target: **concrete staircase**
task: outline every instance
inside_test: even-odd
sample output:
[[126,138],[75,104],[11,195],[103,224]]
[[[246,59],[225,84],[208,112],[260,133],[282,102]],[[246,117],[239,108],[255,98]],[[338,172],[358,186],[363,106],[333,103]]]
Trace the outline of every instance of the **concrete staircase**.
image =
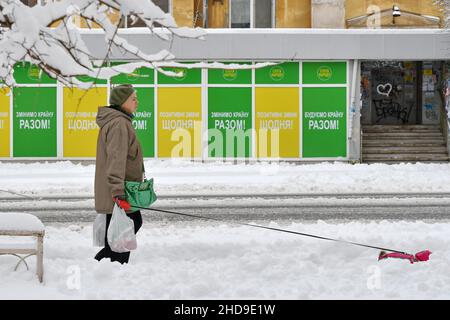
[[450,160],[446,145],[445,139],[439,125],[372,125],[368,126],[363,126],[362,147],[362,163],[390,163],[413,162],[438,163],[447,162]]

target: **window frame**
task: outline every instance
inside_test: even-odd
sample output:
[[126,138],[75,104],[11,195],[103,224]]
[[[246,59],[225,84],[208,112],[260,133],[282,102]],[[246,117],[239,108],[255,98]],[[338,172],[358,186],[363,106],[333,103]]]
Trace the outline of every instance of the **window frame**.
[[[256,19],[255,15],[256,11],[256,2],[259,0],[249,0],[250,2],[250,25],[249,29],[256,29],[255,25]],[[271,2],[271,24],[270,29],[275,28],[275,22],[276,16],[275,12],[276,8],[276,0],[270,0]],[[231,27],[232,23],[231,15],[232,9],[232,0],[227,0],[229,4],[228,17],[228,28],[231,29],[235,29]]]

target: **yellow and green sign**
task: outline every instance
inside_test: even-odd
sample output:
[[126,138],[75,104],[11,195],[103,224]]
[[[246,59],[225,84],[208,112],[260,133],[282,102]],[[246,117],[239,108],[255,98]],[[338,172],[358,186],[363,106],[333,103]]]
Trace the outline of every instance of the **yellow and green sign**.
[[[80,81],[95,81],[96,86],[88,90],[62,88],[61,100],[57,100],[57,82],[36,66],[29,63],[16,63],[14,76],[18,84],[13,90],[11,98],[7,89],[0,89],[0,157],[35,157],[56,158],[59,154],[64,158],[95,158],[98,128],[95,122],[98,107],[108,105],[107,87],[125,83],[134,84],[140,103],[132,121],[143,150],[144,157],[177,158],[259,158],[306,159],[319,158],[332,159],[347,157],[348,62],[334,61],[287,62],[258,69],[192,69],[181,67],[168,67],[163,69],[182,73],[182,77],[169,77],[150,68],[139,68],[128,74],[119,74],[109,81],[79,76]],[[208,83],[202,83],[202,73],[206,78]],[[57,140],[61,149],[58,154]],[[57,117],[58,110],[63,113]],[[253,62],[236,62],[248,64]]]
[[195,68],[190,69],[181,67],[166,67],[168,68],[163,68],[164,70],[174,72],[181,75],[179,76],[168,76],[162,73],[158,72],[158,84],[167,84],[171,85],[186,84],[201,84],[201,69]]
[[317,87],[315,88],[303,88],[303,156],[306,158],[326,158],[347,157],[347,89],[344,87]]
[[213,87],[208,89],[208,157],[222,157],[226,158],[233,157],[250,157],[252,148],[252,89],[245,87],[234,87],[230,88],[224,87]]
[[[150,68],[143,67],[135,69],[133,72],[126,74],[120,74],[111,78],[111,84],[136,84],[143,85],[147,84],[150,85],[154,84],[154,70]],[[112,66],[122,64],[120,63],[113,63]]]
[[13,91],[13,139],[14,143],[13,154],[14,157],[57,157],[57,128],[56,105],[56,88],[50,87],[16,87]]
[[277,85],[295,84],[299,85],[299,63],[295,62],[290,62],[286,63],[283,63],[258,69],[256,69],[256,84]]
[[132,124],[135,130],[143,151],[143,157],[155,157],[155,134],[154,123],[155,119],[154,114],[154,88],[148,88],[136,87],[136,91],[138,99],[138,108],[134,115],[134,117],[132,120]]
[[201,88],[193,87],[159,87],[158,92],[158,157],[167,158],[175,158],[179,157],[194,158],[200,158],[202,153],[201,131],[202,125]]
[[4,88],[0,87],[0,157],[10,157],[10,95],[10,91],[8,88]]
[[19,62],[14,67],[14,78],[18,84],[56,84],[56,80],[50,77],[41,69],[37,65],[26,62]]
[[107,104],[107,88],[94,88],[87,90],[63,88],[63,157],[96,157],[96,151],[97,139],[99,128],[95,121],[99,107]]
[[[133,72],[126,74],[120,74],[111,78],[111,85],[128,84],[134,85],[137,94],[138,102],[138,108],[132,120],[132,124],[136,131],[137,136],[141,145],[144,157],[155,157],[155,123],[154,80],[154,69],[143,67],[135,69]],[[116,62],[111,65],[118,65],[125,62]]]
[[323,62],[304,62],[303,65],[302,75],[303,79],[303,84],[313,84],[317,85],[328,84],[346,84],[347,80],[347,62],[331,62],[325,61]]
[[[236,85],[245,84],[252,85],[252,69],[208,69],[208,84],[211,85],[217,84],[222,85]],[[231,62],[222,62],[225,64],[231,64]],[[250,62],[246,63],[239,63],[240,64],[251,64]],[[235,62],[232,63],[235,64]]]
[[256,144],[257,158],[297,158],[300,156],[299,125],[299,88],[256,88],[255,98]]

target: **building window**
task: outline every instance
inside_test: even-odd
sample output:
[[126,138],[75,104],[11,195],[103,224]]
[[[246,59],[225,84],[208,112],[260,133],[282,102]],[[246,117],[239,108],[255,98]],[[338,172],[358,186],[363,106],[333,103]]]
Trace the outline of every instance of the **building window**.
[[230,0],[230,28],[269,28],[273,27],[273,5],[275,0]]
[[251,6],[250,0],[231,0],[230,7],[231,5],[230,16],[230,28],[251,28],[250,10]]
[[255,28],[270,28],[274,27],[273,20],[274,20],[273,11],[274,0],[255,0],[254,13]]
[[206,17],[204,25],[208,28],[269,28],[274,27],[274,11],[276,0],[206,0],[204,1]]

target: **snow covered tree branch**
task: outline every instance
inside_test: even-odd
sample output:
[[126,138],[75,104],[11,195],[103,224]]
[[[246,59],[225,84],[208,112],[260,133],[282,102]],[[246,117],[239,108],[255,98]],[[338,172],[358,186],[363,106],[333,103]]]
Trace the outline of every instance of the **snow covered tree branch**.
[[[181,66],[191,68],[204,66],[200,64],[178,64],[173,62],[175,58],[170,52],[164,49],[154,54],[146,53],[130,43],[118,33],[120,23],[112,23],[110,15],[113,11],[119,12],[121,16],[129,16],[143,21],[151,33],[166,41],[171,41],[174,37],[198,39],[203,39],[205,34],[204,30],[200,28],[193,29],[184,27],[178,27],[172,16],[164,12],[150,0],[54,0],[43,5],[27,6],[18,0],[0,0],[0,81],[9,86],[15,86],[15,81],[13,75],[14,65],[18,62],[29,62],[37,65],[50,76],[57,79],[66,86],[77,86],[86,88],[93,84],[82,82],[76,77],[85,76],[101,79],[109,78],[120,73],[129,73],[140,67],[146,67],[155,68],[164,74],[171,76],[179,74],[161,68],[169,66]],[[81,29],[74,25],[73,17],[80,17],[85,20],[88,26],[96,25],[103,30],[105,42],[108,49],[103,60],[99,63],[90,52],[81,36]],[[112,67],[104,65],[112,48],[120,48],[124,55],[131,54],[137,62],[128,63]],[[210,67],[243,68],[238,65],[226,65],[216,63],[207,65]],[[52,27],[57,21],[61,21],[57,27]],[[158,28],[154,29],[157,22]]]

